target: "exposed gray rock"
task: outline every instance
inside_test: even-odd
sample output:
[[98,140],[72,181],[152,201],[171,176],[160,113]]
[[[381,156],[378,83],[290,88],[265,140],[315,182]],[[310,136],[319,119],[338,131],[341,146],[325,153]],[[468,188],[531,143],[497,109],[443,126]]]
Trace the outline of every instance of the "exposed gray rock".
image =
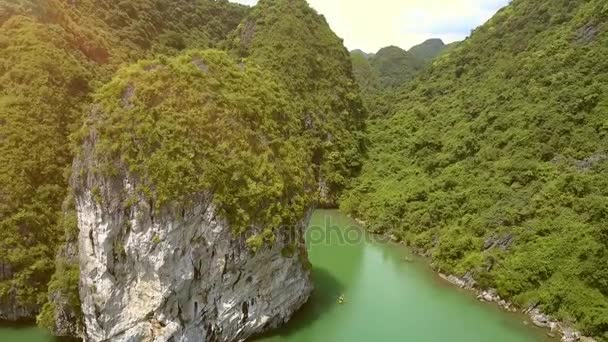
[[562,342],[575,342],[580,341],[581,337],[580,333],[569,328],[565,328],[562,332],[563,336],[562,337]]
[[200,71],[206,74],[210,73],[209,72],[209,68],[204,62],[202,59],[197,57],[198,58],[194,58],[192,62]]
[[603,161],[608,160],[608,155],[599,153],[589,156],[589,157],[582,160],[577,160],[576,159],[575,164],[579,172],[585,172],[590,170],[597,164]]
[[[478,295],[478,299],[488,302],[496,302],[500,304],[502,303],[507,303],[499,297],[496,290],[494,289],[489,289],[487,290],[481,291]],[[503,305],[500,306],[504,306],[504,304]]]
[[551,324],[550,325],[551,321],[550,317],[546,315],[541,312],[536,308],[531,310],[528,314],[533,324],[537,326],[542,327],[550,328]]
[[580,172],[586,172],[590,171],[593,167],[602,162],[608,160],[608,154],[604,153],[595,153],[585,158],[580,160],[567,158],[561,155],[555,155],[551,162],[556,165],[565,163],[570,165],[576,168]]
[[243,23],[244,27],[241,34],[240,41],[241,46],[246,49],[249,49],[251,45],[255,35],[256,29],[256,23],[254,20],[248,19],[250,20],[247,20]]
[[130,84],[126,87],[126,88],[123,94],[121,101],[122,106],[126,108],[132,108],[133,106],[132,100],[135,95],[136,90],[134,85]]
[[25,320],[31,320],[35,318],[40,308],[38,305],[22,305],[18,303],[16,291],[10,289],[8,296],[2,297],[5,299],[0,301],[0,321],[12,321],[10,322]]
[[330,201],[329,196],[330,198],[330,190],[325,180],[322,176],[320,176],[318,182],[318,188],[319,198],[322,200],[320,201],[326,203]]
[[356,218],[354,219],[356,223],[363,227],[366,227],[367,225],[366,221],[361,220],[361,219]]
[[50,295],[50,299],[55,305],[55,328],[52,332],[52,335],[64,337],[81,337],[83,332],[83,327],[78,313],[73,310],[67,301],[67,299],[61,292],[55,292]]
[[577,342],[579,341],[592,342],[596,341],[592,338],[583,336],[581,333],[562,323],[554,319],[550,316],[543,313],[536,307],[533,307],[529,309],[524,311],[530,318],[533,324],[539,327],[547,328],[554,332],[558,332],[562,335],[561,340],[563,342]]
[[514,237],[512,234],[508,233],[509,234],[498,235],[494,235],[486,239],[484,243],[484,250],[486,250],[494,248],[498,248],[502,250],[507,250],[511,245],[514,239]]
[[[95,161],[89,157],[75,162],[75,175],[82,175],[73,181],[76,196],[79,230],[78,241],[81,277],[80,292],[87,341],[139,342],[154,341],[195,342],[242,341],[251,336],[279,326],[287,321],[307,300],[312,290],[312,285],[303,236],[304,228],[310,216],[306,214],[299,226],[277,231],[275,244],[253,253],[247,245],[245,236],[234,236],[228,223],[217,216],[210,194],[198,194],[183,203],[172,203],[155,210],[154,204],[140,196],[136,190],[136,180],[129,177],[103,178],[91,170],[95,168]],[[287,246],[300,253],[282,253]]]
[[454,275],[447,275],[440,273],[439,272],[439,277],[452,284],[464,289],[469,289],[471,288],[467,282],[467,280],[458,277]]
[[582,27],[578,30],[575,37],[575,41],[578,43],[584,44],[592,42],[595,39],[599,32],[599,28],[595,24],[591,23],[588,23]]

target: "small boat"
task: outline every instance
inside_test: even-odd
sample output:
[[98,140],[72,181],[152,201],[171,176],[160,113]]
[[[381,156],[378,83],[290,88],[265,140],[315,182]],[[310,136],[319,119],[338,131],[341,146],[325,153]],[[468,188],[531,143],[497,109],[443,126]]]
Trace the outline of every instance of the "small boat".
[[345,302],[345,300],[344,295],[341,295],[338,299],[338,301],[337,299],[338,304],[344,304]]

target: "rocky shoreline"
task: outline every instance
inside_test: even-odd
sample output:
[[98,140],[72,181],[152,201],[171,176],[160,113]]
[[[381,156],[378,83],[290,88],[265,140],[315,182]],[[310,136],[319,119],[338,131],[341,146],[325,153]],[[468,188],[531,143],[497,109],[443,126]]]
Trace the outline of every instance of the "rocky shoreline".
[[[564,323],[557,320],[546,314],[542,313],[538,307],[534,306],[523,309],[519,308],[514,304],[499,296],[496,289],[492,289],[482,290],[476,287],[476,282],[471,274],[466,274],[462,277],[458,277],[454,275],[448,275],[438,272],[439,277],[452,284],[462,289],[474,292],[479,300],[483,302],[495,303],[504,310],[511,312],[521,312],[529,317],[532,324],[539,327],[551,330],[547,335],[551,337],[561,337],[561,342],[597,342],[594,338],[583,336],[582,333],[576,330]],[[355,218],[354,221],[363,227],[367,226],[365,221]],[[395,235],[389,235],[389,238],[396,243],[403,243],[403,241],[399,241]],[[523,324],[529,324],[526,320]],[[424,256],[418,253],[414,253]]]
[[[538,307],[534,306],[524,309],[520,309],[514,304],[504,299],[499,296],[496,289],[481,290],[475,287],[475,280],[468,274],[463,277],[458,277],[454,275],[446,275],[439,272],[439,277],[452,284],[460,288],[474,292],[479,300],[483,302],[495,303],[501,308],[510,312],[521,312],[529,317],[532,324],[539,327],[548,329],[551,331],[547,334],[551,337],[556,337],[561,336],[561,342],[597,342],[592,338],[584,336],[579,332],[566,324],[555,319],[548,315],[542,313]],[[529,324],[526,320],[525,324]]]

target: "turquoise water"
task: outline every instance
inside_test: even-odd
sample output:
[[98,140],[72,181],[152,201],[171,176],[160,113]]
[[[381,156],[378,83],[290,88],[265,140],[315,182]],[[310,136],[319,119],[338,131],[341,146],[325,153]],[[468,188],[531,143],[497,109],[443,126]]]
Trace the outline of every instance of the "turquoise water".
[[[308,304],[284,327],[267,336],[256,339],[256,342],[377,342],[403,341],[420,342],[525,342],[550,341],[542,330],[526,326],[522,322],[525,317],[500,311],[496,306],[479,302],[468,293],[458,290],[442,281],[421,261],[409,262],[407,250],[400,246],[372,241],[372,237],[363,233],[353,221],[336,211],[317,211],[313,216],[308,234],[309,256],[313,266],[313,273],[316,289]],[[50,342],[55,340],[42,330],[30,327],[17,329],[0,326],[0,342]],[[338,304],[339,296],[344,296],[344,304]]]
[[[404,247],[383,243],[370,242],[370,236],[362,234],[353,221],[336,211],[317,211],[313,217],[308,234],[309,252],[316,289],[310,301],[287,326],[270,335],[256,340],[258,342],[308,342],[329,341],[333,342],[394,341],[433,342],[520,342],[549,341],[544,332],[523,324],[524,317],[504,312],[492,305],[479,302],[469,294],[447,285],[428,269],[424,262],[407,262],[409,257]],[[341,241],[338,235],[340,231],[346,231],[351,238],[351,243]],[[334,232],[330,241],[326,238],[328,230]],[[338,297],[344,296],[345,304],[338,304]]]

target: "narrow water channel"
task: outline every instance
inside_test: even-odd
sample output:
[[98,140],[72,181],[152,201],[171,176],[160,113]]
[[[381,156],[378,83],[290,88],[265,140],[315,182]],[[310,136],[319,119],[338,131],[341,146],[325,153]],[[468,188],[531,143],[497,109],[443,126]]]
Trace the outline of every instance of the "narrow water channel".
[[[523,325],[523,316],[504,312],[490,304],[479,303],[472,295],[444,283],[421,261],[410,262],[407,250],[400,246],[379,242],[372,236],[366,235],[351,219],[336,211],[320,211],[313,216],[308,233],[309,256],[313,266],[313,274],[316,290],[309,303],[293,319],[287,326],[265,337],[256,339],[256,342],[318,342],[322,341],[343,342],[380,342],[401,341],[424,342],[527,342],[550,341],[544,331]],[[342,295],[344,299],[343,304],[338,304]]]

